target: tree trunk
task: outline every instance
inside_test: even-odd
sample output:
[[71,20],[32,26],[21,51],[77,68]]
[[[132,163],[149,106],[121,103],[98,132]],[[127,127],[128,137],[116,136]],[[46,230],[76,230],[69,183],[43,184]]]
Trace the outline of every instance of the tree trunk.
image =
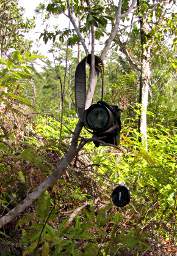
[[[145,20],[144,20],[143,16],[139,16],[140,33],[141,51],[141,59],[140,78],[140,82],[139,101],[141,108],[139,118],[139,124],[140,140],[142,143],[142,145],[146,151],[148,150],[147,129],[147,117],[148,97],[149,92],[150,74],[151,74],[150,69],[150,60],[151,46],[147,39],[147,35],[149,32],[149,27]],[[138,0],[137,3],[138,9],[140,12],[140,1]]]
[[140,78],[140,98],[141,110],[139,124],[139,129],[141,136],[141,141],[143,146],[146,150],[148,149],[147,130],[147,113],[148,101],[149,87],[151,71],[150,70],[150,54],[151,48],[152,47],[148,46],[143,50],[142,63],[142,68]]

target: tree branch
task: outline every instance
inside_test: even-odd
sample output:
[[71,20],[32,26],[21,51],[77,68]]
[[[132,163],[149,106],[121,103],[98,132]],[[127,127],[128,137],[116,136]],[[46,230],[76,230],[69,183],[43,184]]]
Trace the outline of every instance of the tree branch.
[[65,228],[69,227],[75,218],[82,210],[83,209],[88,206],[88,204],[86,201],[83,205],[75,209],[70,216],[66,224],[65,223]]
[[132,3],[127,12],[126,12],[122,14],[121,13],[122,4],[122,0],[119,0],[119,2],[116,12],[116,17],[115,24],[112,28],[109,38],[105,41],[105,45],[101,53],[101,59],[104,60],[106,56],[108,51],[109,51],[111,44],[115,38],[117,34],[121,18],[126,16],[129,15],[130,12],[134,9],[136,2],[136,0],[132,0]]
[[81,34],[79,29],[74,18],[72,14],[70,5],[69,0],[67,0],[68,14],[68,16],[78,36],[83,47],[87,56],[89,53],[87,46],[86,46],[84,38],[82,36],[82,34]]
[[132,0],[132,3],[129,8],[127,12],[123,13],[121,16],[121,18],[125,17],[131,13],[135,7],[135,6],[137,2],[137,0]]
[[54,185],[57,181],[64,173],[67,167],[72,161],[77,154],[86,143],[86,141],[84,141],[78,145],[78,139],[83,126],[83,124],[79,121],[78,120],[72,139],[71,144],[69,148],[67,153],[65,155],[60,161],[57,165],[56,170],[39,185],[32,193],[28,194],[26,198],[14,208],[11,210],[4,216],[0,218],[0,228],[12,221],[15,218],[21,213],[28,207],[31,206],[34,201],[39,198],[42,193],[47,190],[50,186]]
[[95,59],[94,52],[95,36],[94,27],[92,24],[91,29],[91,35],[92,39],[91,46],[91,61],[90,78],[90,84],[87,94],[85,106],[85,109],[88,109],[90,106],[91,105],[95,90],[97,80],[95,66]]
[[[92,23],[91,28],[91,60],[90,75],[90,79],[89,88],[87,93],[85,105],[85,109],[88,109],[90,106],[92,102],[95,90],[97,79],[95,67],[95,35],[94,25]],[[91,12],[91,9],[92,7],[89,0],[86,1],[89,8],[89,12]]]
[[101,59],[104,60],[108,51],[109,51],[111,44],[114,39],[116,35],[118,30],[121,17],[121,16],[122,0],[119,0],[118,9],[117,7],[116,14],[116,19],[114,27],[113,26],[109,37],[105,42],[105,45],[101,53]]
[[119,37],[117,36],[116,38],[118,43],[120,47],[120,51],[125,55],[129,63],[134,70],[140,72],[141,70],[142,69],[138,66],[137,62],[136,64],[135,62],[130,55],[130,54],[127,49],[126,46],[126,44],[122,42],[121,41]]

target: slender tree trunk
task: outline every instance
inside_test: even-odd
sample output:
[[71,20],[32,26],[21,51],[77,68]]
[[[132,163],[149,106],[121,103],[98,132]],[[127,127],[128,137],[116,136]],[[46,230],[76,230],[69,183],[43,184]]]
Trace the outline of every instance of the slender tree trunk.
[[[148,97],[149,92],[150,74],[151,74],[150,67],[150,60],[151,46],[147,43],[149,43],[147,39],[148,27],[146,23],[144,21],[143,16],[139,16],[140,31],[141,51],[141,60],[140,77],[139,82],[140,80],[139,100],[141,107],[139,118],[139,123],[140,141],[141,141],[143,146],[146,151],[148,150],[147,127],[147,117]],[[140,1],[138,0],[137,5],[140,12]]]
[[92,103],[92,101],[94,94],[97,80],[95,68],[95,62],[94,49],[95,51],[94,45],[95,41],[94,26],[92,26],[91,29],[91,35],[92,39],[91,46],[92,47],[91,52],[91,64],[90,77],[90,81],[89,85],[90,84],[87,94],[85,106],[85,109],[88,109]]
[[36,100],[36,87],[34,82],[33,80],[31,84],[32,86],[32,96],[33,98],[32,99],[33,105],[35,108]]
[[[77,54],[78,64],[80,61],[80,54],[81,56],[80,51],[80,43],[78,40],[77,49]],[[79,30],[80,32],[81,22],[79,18],[78,25]]]
[[[141,55],[140,86],[140,95],[139,102],[141,105],[141,111],[139,119],[139,131],[141,135],[141,139],[143,147],[147,150],[148,149],[147,130],[147,111],[148,103],[149,89],[151,74],[150,60],[151,56],[151,48],[153,43],[152,38],[149,37],[150,33],[153,29],[153,27],[148,26],[148,18],[145,12],[142,16],[140,5],[141,1],[137,0],[137,6],[140,14],[139,19],[140,28],[141,50]],[[163,10],[161,11],[161,15],[159,18],[157,14],[158,10],[157,11],[156,1],[152,1],[154,5],[153,10],[153,17],[155,17],[155,22],[156,24],[160,24],[163,18],[164,16],[165,18],[165,13],[171,1],[163,1]]]
[[139,131],[141,135],[141,141],[143,146],[146,150],[148,149],[147,130],[147,113],[148,103],[149,87],[151,71],[150,70],[150,54],[151,48],[152,47],[148,46],[143,50],[142,63],[142,68],[140,78],[140,98],[141,110],[139,122]]

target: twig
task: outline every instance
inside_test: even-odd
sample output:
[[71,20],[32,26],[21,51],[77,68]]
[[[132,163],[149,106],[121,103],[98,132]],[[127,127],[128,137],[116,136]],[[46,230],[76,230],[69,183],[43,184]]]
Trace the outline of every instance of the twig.
[[70,226],[74,219],[81,211],[83,209],[87,206],[88,206],[88,204],[86,201],[83,205],[75,209],[70,216],[66,224],[65,225],[66,228]]
[[129,8],[128,11],[122,14],[121,13],[121,18],[128,16],[133,10],[134,8],[135,10],[135,6],[137,2],[137,0],[132,0],[132,3]]
[[[67,45],[66,51],[65,62],[65,68],[64,77],[63,86],[61,88],[61,108],[60,123],[60,142],[61,144],[62,136],[63,123],[64,107],[64,101],[65,93],[66,81],[68,66],[68,42]],[[70,27],[70,24],[69,25]]]
[[126,44],[122,42],[121,41],[118,35],[116,38],[118,43],[120,47],[120,51],[125,55],[129,63],[134,70],[140,72],[141,70],[137,63],[135,63],[135,62],[130,55],[130,54],[127,49],[126,46]]

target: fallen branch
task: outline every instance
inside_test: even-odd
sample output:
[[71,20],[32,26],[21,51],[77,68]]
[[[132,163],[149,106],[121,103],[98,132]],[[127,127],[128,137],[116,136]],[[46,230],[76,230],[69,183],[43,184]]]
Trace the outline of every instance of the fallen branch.
[[87,206],[88,206],[88,204],[86,201],[83,205],[75,209],[70,216],[66,224],[65,223],[65,227],[69,227],[72,223],[74,219],[81,211],[83,209]]

